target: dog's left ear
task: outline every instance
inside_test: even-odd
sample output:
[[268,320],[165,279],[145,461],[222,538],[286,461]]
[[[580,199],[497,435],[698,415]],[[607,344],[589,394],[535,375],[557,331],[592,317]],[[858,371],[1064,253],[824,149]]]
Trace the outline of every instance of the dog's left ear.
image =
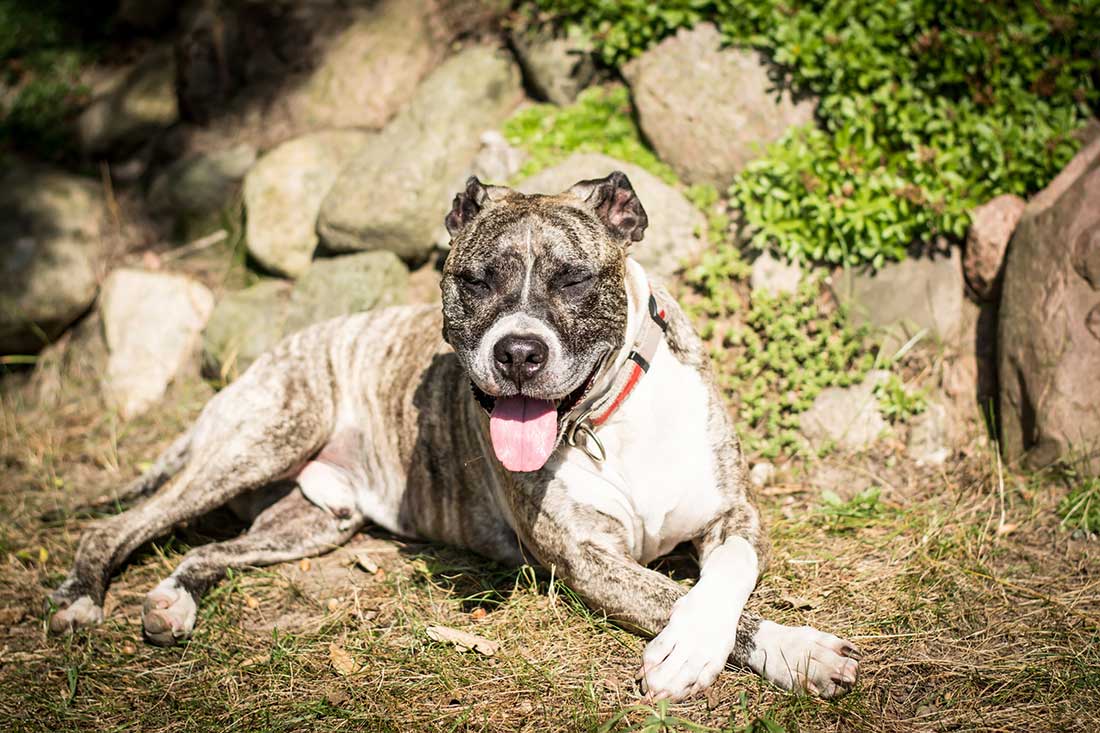
[[569,189],[569,193],[581,198],[592,207],[597,215],[614,235],[629,242],[640,242],[648,225],[648,217],[627,176],[622,171],[614,171],[605,178],[580,181]]
[[506,188],[497,186],[486,186],[475,176],[471,176],[467,181],[464,191],[457,194],[453,200],[452,209],[445,218],[445,226],[452,237],[456,236],[465,226],[469,224],[488,203],[501,199],[510,191]]

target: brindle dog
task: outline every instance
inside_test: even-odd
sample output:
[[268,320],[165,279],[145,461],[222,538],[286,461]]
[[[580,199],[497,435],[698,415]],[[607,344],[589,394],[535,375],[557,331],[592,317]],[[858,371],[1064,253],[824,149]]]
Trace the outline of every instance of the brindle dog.
[[[243,497],[267,496],[265,486],[292,477],[296,488],[270,502],[242,537],[196,548],[144,599],[143,632],[152,643],[172,644],[191,634],[200,597],[231,568],[265,565],[322,553],[341,545],[369,522],[401,535],[457,545],[510,565],[535,560],[561,577],[594,608],[646,635],[656,634],[644,652],[639,677],[649,699],[681,699],[709,686],[728,661],[751,668],[779,686],[835,698],[856,682],[858,653],[851,643],[811,628],[782,626],[743,612],[767,554],[758,514],[750,499],[740,446],[710,373],[703,346],[680,308],[627,254],[642,238],[649,219],[625,175],[616,172],[603,179],[582,181],[560,195],[526,195],[471,179],[445,220],[453,239],[442,280],[443,308],[401,307],[337,318],[291,335],[209,402],[194,425],[161,456],[151,471],[122,491],[123,500],[153,494],[140,505],[97,523],[83,535],[70,576],[53,594],[52,630],[59,633],[100,621],[108,578],[139,545],[200,514]],[[695,543],[701,576],[690,589],[645,566],[683,541]]]

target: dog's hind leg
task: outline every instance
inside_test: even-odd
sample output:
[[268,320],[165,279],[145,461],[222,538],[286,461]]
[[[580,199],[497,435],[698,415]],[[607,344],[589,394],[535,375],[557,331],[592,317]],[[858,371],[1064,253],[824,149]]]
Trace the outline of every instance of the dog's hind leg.
[[287,375],[270,360],[257,365],[210,402],[192,429],[186,464],[175,480],[141,504],[125,512],[96,522],[82,537],[70,575],[50,597],[57,608],[50,621],[50,631],[61,632],[99,621],[105,591],[112,572],[141,544],[163,534],[182,522],[203,514],[248,491],[257,489],[298,470],[323,444],[331,430],[333,409],[331,392],[315,386],[302,374]]
[[190,635],[194,625],[198,603],[207,590],[224,577],[228,569],[270,565],[325,553],[347,542],[365,523],[365,518],[354,509],[350,516],[339,517],[311,503],[296,486],[292,491],[262,512],[244,535],[228,541],[201,546],[189,552],[173,573],[146,595],[142,614],[144,634],[150,642],[161,645],[170,645]]

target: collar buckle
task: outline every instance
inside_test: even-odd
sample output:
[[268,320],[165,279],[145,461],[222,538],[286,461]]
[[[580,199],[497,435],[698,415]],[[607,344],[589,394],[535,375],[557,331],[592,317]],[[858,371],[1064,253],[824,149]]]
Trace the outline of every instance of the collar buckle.
[[604,462],[607,456],[605,447],[596,432],[589,418],[592,413],[591,409],[569,425],[565,432],[565,439],[569,446],[579,448],[595,462],[600,463]]

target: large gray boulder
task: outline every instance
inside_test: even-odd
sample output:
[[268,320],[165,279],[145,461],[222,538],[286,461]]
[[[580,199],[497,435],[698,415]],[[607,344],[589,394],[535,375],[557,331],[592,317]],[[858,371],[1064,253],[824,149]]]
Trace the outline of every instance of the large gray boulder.
[[118,149],[126,150],[137,147],[150,135],[175,123],[180,118],[175,88],[175,69],[173,56],[169,48],[156,48],[131,67],[119,71],[111,75],[94,90],[95,97],[77,119],[77,136],[83,150],[88,154],[99,155]]
[[1031,467],[1042,467],[1060,458],[1081,459],[1081,468],[1100,476],[1100,226],[1100,138],[1075,156],[1063,174],[1028,204],[1008,248],[999,316],[998,351],[1002,445],[1007,461],[1024,461]]
[[591,40],[580,28],[574,27],[559,35],[554,35],[542,28],[530,28],[516,31],[512,34],[511,39],[528,85],[537,97],[558,105],[567,105],[575,101],[579,93],[594,80],[596,73]]
[[369,252],[316,261],[295,284],[280,280],[268,280],[246,289],[228,294],[217,304],[203,335],[204,366],[207,373],[225,380],[234,378],[287,335],[312,324],[338,316],[407,302],[408,270],[394,254],[386,252]]
[[788,91],[777,89],[769,66],[756,51],[722,47],[722,37],[715,26],[706,22],[691,29],[683,29],[627,64],[622,72],[629,83],[643,132],[662,158],[686,180],[693,183],[707,183],[724,188],[747,163],[760,155],[763,146],[779,139],[789,127],[813,122],[814,104],[808,101],[795,102]]
[[319,62],[307,79],[287,98],[289,109],[297,129],[310,130],[338,127],[381,128],[413,95],[418,83],[441,59],[447,45],[432,36],[429,20],[433,9],[430,0],[384,0],[370,7],[328,43]]
[[370,252],[316,261],[298,281],[291,293],[285,332],[291,333],[312,324],[343,315],[407,302],[409,271],[398,258],[389,252]]
[[525,193],[560,193],[581,180],[603,177],[618,169],[627,175],[647,214],[649,222],[643,241],[631,246],[630,253],[656,280],[667,280],[682,267],[684,262],[696,257],[706,248],[706,218],[678,191],[642,168],[601,154],[577,153],[558,165],[546,169],[523,181],[517,189]]
[[25,165],[7,159],[0,174],[0,287],[0,353],[35,353],[89,308],[97,292],[107,213],[100,186],[95,182],[48,168]]
[[247,288],[226,294],[216,305],[203,333],[203,368],[208,374],[227,381],[242,372],[261,355],[277,344],[284,334],[292,284],[282,280],[267,280]]
[[323,201],[317,227],[323,243],[334,251],[389,250],[411,264],[422,263],[432,249],[434,236],[455,192],[453,183],[469,171],[480,146],[480,136],[485,130],[497,127],[522,98],[519,70],[509,56],[489,47],[477,46],[461,51],[435,70],[419,87],[413,100],[342,172]]
[[346,163],[365,147],[371,139],[371,133],[354,130],[335,130],[310,134],[283,144],[266,154],[248,174],[244,182],[243,195],[247,217],[246,238],[248,250],[257,261],[272,272],[296,278],[307,270],[318,242],[316,231],[316,220],[322,201]]
[[214,296],[202,285],[182,275],[127,269],[113,271],[104,284],[100,310],[108,353],[105,387],[109,401],[117,407],[124,418],[131,418],[145,411],[163,397],[168,385],[176,376],[195,369],[202,331],[214,307]]
[[148,200],[151,209],[158,214],[169,215],[178,220],[182,220],[206,216],[222,210],[233,198],[246,174],[257,160],[257,150],[245,142],[225,149],[188,156],[173,163],[155,177],[149,189]]
[[960,252],[952,247],[949,254],[908,258],[900,262],[890,262],[878,271],[847,269],[840,272],[832,278],[832,290],[838,301],[847,306],[855,323],[874,327],[880,331],[882,347],[889,356],[909,339],[923,331],[926,339],[955,345],[964,337],[967,324],[964,307],[964,287]]

